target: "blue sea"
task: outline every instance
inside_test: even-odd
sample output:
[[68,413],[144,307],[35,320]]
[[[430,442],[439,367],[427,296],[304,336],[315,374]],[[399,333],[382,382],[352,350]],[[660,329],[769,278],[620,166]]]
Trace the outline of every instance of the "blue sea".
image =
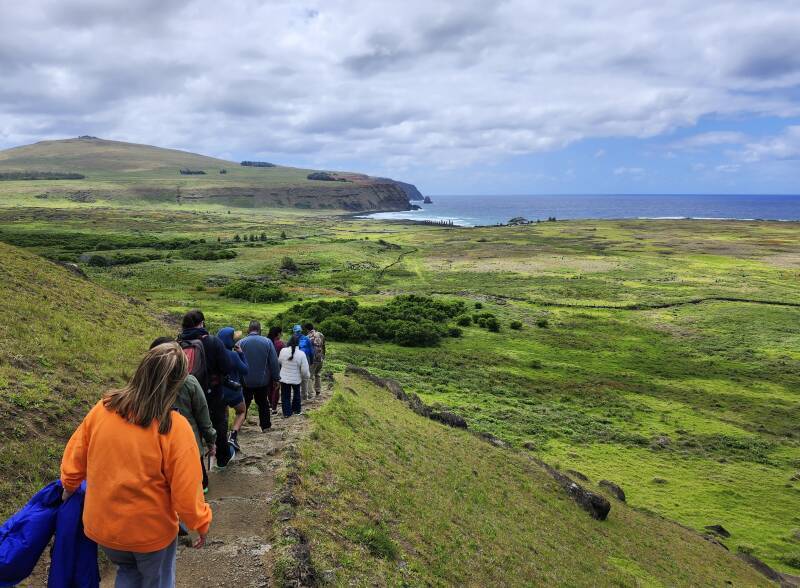
[[545,220],[549,217],[560,219],[721,219],[800,221],[800,195],[506,195],[487,195],[479,196],[440,195],[432,196],[433,204],[413,203],[423,207],[417,211],[377,213],[368,216],[369,218],[447,221],[463,226],[491,225],[508,222],[512,218],[521,216],[531,220]]

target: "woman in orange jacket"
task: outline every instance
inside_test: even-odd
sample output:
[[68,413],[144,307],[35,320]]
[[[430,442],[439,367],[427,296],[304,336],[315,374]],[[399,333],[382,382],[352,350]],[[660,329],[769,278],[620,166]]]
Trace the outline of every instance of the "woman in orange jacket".
[[68,442],[62,461],[61,474],[65,501],[77,489],[83,480],[87,481],[83,518],[85,534],[100,545],[111,561],[118,565],[116,587],[154,586],[172,587],[175,583],[175,557],[179,518],[200,534],[194,546],[203,547],[213,515],[202,494],[199,453],[193,431],[186,418],[172,410],[178,391],[188,372],[188,361],[177,343],[166,343],[153,348],[146,354],[129,384],[121,389],[108,391],[91,410]]

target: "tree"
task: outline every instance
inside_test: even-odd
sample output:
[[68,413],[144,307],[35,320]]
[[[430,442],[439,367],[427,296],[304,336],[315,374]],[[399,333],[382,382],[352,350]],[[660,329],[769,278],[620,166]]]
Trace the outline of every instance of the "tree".
[[287,239],[287,236],[285,231],[282,231],[280,236],[283,240]]
[[262,242],[267,240],[267,236],[265,232],[261,232],[260,237],[260,241],[262,241]]
[[238,243],[241,241],[241,238],[239,234],[236,234],[233,240]]

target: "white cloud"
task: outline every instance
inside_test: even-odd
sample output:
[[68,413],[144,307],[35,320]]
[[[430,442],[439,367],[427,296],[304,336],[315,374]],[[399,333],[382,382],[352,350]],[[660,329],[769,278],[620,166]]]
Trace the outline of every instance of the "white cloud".
[[791,160],[800,159],[800,126],[788,126],[780,135],[764,138],[760,140],[747,143],[741,150],[731,153],[734,157],[744,162],[753,163],[768,160]]
[[705,148],[723,145],[739,144],[747,142],[747,137],[744,133],[731,131],[716,131],[698,134],[672,144],[671,147],[675,149],[692,150],[701,150]]
[[625,175],[630,176],[638,177],[643,176],[646,172],[646,170],[640,167],[626,167],[618,167],[613,170],[614,175],[623,176]]
[[[301,5],[284,0],[216,2],[212,0],[33,0],[23,3],[5,2],[0,27],[0,148],[43,138],[89,134],[191,149],[211,154],[267,157],[286,162],[301,157],[332,167],[336,161],[364,161],[380,167],[420,167],[461,168],[505,156],[555,149],[586,137],[652,137],[695,122],[703,115],[798,115],[800,108],[790,89],[800,83],[800,15],[793,0],[757,3],[746,0],[674,0],[657,4],[628,0],[549,2],[542,0],[462,1],[310,0]],[[740,142],[737,132],[694,137],[694,147]],[[745,160],[781,153],[779,144],[746,146]]]
[[737,164],[721,164],[714,167],[715,171],[723,173],[735,173],[739,171],[741,166]]

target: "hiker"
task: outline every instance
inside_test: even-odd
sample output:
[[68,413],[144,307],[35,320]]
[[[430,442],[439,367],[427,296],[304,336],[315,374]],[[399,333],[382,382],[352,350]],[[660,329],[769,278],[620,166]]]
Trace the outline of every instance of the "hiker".
[[321,372],[326,352],[326,347],[325,338],[323,334],[314,328],[313,323],[305,323],[303,327],[312,345],[313,351],[313,361],[310,366],[311,377],[315,392],[315,396],[320,396],[322,387],[321,384]]
[[306,355],[299,347],[299,337],[295,334],[281,351],[278,357],[281,368],[280,374],[283,417],[288,417],[301,412],[301,382],[310,377],[309,365]]
[[[298,324],[293,326],[293,335],[297,337],[299,347],[304,353],[310,366],[314,360],[314,352],[312,343],[307,336],[303,334],[302,327]],[[308,376],[304,376],[301,383],[301,392],[303,400],[311,400],[311,386],[310,371]]]
[[[273,344],[277,355],[279,355],[281,350],[285,347],[285,344],[281,338],[282,332],[282,328],[279,326],[274,326],[270,328],[267,336]],[[280,383],[279,379],[273,382],[273,387],[271,391],[270,400],[273,415],[277,413],[277,407],[280,396]]]
[[[212,426],[205,393],[195,376],[188,374],[181,387],[173,407],[187,419],[193,430],[201,457],[202,479],[202,486],[205,494],[208,490],[208,476],[203,455],[214,457],[216,453],[216,432]],[[159,345],[166,343],[172,343],[176,341],[168,337],[160,337],[153,341],[150,347],[152,349]],[[201,438],[205,440],[208,448],[205,452]]]
[[247,336],[240,341],[240,346],[244,353],[250,370],[244,378],[245,418],[251,404],[254,399],[258,408],[260,430],[264,432],[271,428],[270,410],[277,405],[271,403],[270,397],[275,384],[280,378],[280,367],[273,342],[269,338],[261,336],[261,325],[259,321],[251,320]]
[[188,373],[188,360],[178,343],[163,343],[147,352],[129,383],[122,388],[109,390],[91,410],[71,437],[65,449],[61,465],[62,498],[65,502],[86,480],[86,489],[82,519],[85,535],[100,545],[110,561],[118,567],[116,586],[135,587],[171,587],[175,585],[176,550],[179,518],[200,534],[193,547],[200,548],[205,544],[212,517],[211,509],[203,497],[196,439],[186,418],[172,409],[179,390]]
[[216,444],[216,465],[223,469],[231,458],[231,451],[227,438],[228,426],[228,413],[223,394],[222,377],[231,370],[227,352],[221,341],[205,329],[205,319],[201,310],[193,310],[186,313],[182,321],[183,330],[177,339],[190,361],[190,371],[198,380],[205,391],[212,424],[217,433]]
[[227,406],[235,409],[235,415],[228,441],[237,453],[241,450],[238,441],[238,434],[246,415],[246,406],[243,391],[242,378],[248,374],[249,368],[246,358],[238,342],[241,337],[241,332],[236,332],[233,327],[224,327],[216,334],[225,346],[231,368],[229,372],[223,376],[223,394],[226,407],[226,420],[227,418]]

